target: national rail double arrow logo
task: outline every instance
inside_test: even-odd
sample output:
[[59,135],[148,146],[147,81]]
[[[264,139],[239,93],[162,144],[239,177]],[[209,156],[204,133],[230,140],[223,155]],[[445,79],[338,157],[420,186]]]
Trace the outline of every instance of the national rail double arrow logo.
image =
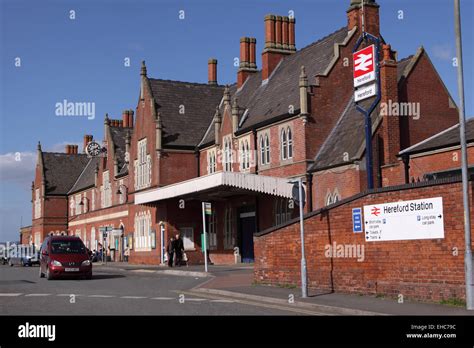
[[371,210],[371,214],[377,216],[380,214],[380,209],[376,207],[373,207]]

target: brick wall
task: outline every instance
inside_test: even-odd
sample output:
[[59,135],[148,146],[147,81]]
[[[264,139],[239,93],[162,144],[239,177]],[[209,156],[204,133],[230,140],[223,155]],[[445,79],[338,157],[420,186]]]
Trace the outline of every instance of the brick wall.
[[[464,298],[464,266],[463,261],[464,245],[463,214],[461,182],[435,185],[421,184],[406,186],[400,190],[393,188],[382,192],[358,196],[339,203],[326,210],[307,215],[305,220],[306,252],[308,271],[308,284],[311,289],[349,293],[372,294],[381,294],[395,297],[401,294],[406,298],[433,301],[452,298]],[[373,204],[403,200],[409,200],[442,196],[444,208],[445,239],[435,239],[404,241],[365,242],[364,233],[356,234],[352,233],[352,208]],[[255,248],[255,281],[270,284],[300,284],[300,263],[299,222],[295,222],[277,229],[264,231],[254,238]],[[364,261],[359,263],[355,258],[325,258],[325,246],[335,242],[339,244],[352,244],[364,246],[365,250]],[[453,256],[453,248],[458,248],[458,256]],[[471,185],[471,200],[473,190]]]

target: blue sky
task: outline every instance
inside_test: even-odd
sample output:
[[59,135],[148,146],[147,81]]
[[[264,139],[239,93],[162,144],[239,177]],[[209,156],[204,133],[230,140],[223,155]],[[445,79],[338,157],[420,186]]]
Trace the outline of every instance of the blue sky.
[[[350,0],[294,0],[290,1],[248,0],[229,1],[193,0],[141,0],[49,1],[0,0],[0,240],[17,240],[21,218],[24,226],[31,223],[30,187],[34,172],[36,143],[40,140],[45,150],[62,151],[65,143],[81,143],[84,134],[92,134],[102,140],[103,118],[106,112],[118,119],[123,109],[135,107],[138,96],[140,61],[145,59],[150,77],[207,83],[207,61],[211,56],[218,59],[218,83],[233,83],[237,77],[233,59],[239,55],[239,38],[243,36],[257,37],[257,64],[261,67],[259,54],[262,50],[264,30],[263,21],[264,15],[270,13],[286,15],[292,10],[296,19],[296,48],[301,48],[346,25],[346,11]],[[424,46],[456,102],[458,102],[456,71],[451,62],[455,54],[453,0],[377,0],[381,7],[382,36],[399,52],[400,58],[413,54],[420,45]],[[474,81],[473,54],[473,37],[474,1],[462,0],[467,116],[474,115],[473,86]],[[96,102],[96,117],[92,120],[82,117],[59,117],[55,115],[55,104],[64,99],[75,102]],[[132,65],[125,68],[123,60],[128,57]],[[21,67],[15,67],[15,58],[21,58]],[[70,19],[70,10],[75,11],[75,20]],[[15,161],[15,153],[20,153],[20,161]],[[184,19],[179,19],[180,11],[184,11]],[[403,19],[399,19],[399,11],[403,11]]]

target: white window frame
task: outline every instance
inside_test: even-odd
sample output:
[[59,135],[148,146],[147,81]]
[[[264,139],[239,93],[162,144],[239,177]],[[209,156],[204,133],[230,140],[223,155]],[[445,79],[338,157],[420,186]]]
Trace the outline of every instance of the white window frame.
[[232,155],[232,141],[231,137],[225,137],[224,140],[224,171],[232,171],[232,164],[233,160]]
[[139,252],[146,251],[151,251],[151,234],[152,228],[151,230],[152,224],[151,215],[150,211],[144,211],[135,214],[134,225],[134,247],[135,251]]
[[292,211],[289,206],[289,200],[285,198],[276,198],[275,203],[275,225],[279,225],[287,222],[287,221],[291,220],[292,215]]
[[103,180],[101,188],[101,207],[103,208],[110,207],[112,204],[112,190],[109,171],[104,171],[103,174]]
[[82,200],[82,195],[80,194],[74,196],[75,206],[75,215],[79,215],[82,214],[82,208],[80,204]]
[[138,151],[137,156],[137,160],[134,161],[135,167],[135,188],[138,189],[148,188],[151,184],[151,175],[152,165],[151,161],[152,161],[151,155],[147,154],[147,138],[139,140],[137,145]]
[[259,140],[260,148],[260,164],[262,165],[266,165],[270,164],[271,155],[270,154],[270,138],[268,132],[267,132],[260,134],[260,142]]
[[216,172],[216,153],[215,149],[213,149],[207,151],[207,161],[208,165],[207,168],[208,174],[211,174]]

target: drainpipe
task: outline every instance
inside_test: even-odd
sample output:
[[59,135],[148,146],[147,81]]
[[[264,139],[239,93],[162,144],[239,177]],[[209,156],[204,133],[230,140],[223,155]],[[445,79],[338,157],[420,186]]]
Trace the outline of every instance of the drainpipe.
[[313,207],[312,200],[313,202],[312,191],[313,181],[312,173],[308,173],[306,174],[307,188],[307,211],[308,213],[312,211],[313,211]]

